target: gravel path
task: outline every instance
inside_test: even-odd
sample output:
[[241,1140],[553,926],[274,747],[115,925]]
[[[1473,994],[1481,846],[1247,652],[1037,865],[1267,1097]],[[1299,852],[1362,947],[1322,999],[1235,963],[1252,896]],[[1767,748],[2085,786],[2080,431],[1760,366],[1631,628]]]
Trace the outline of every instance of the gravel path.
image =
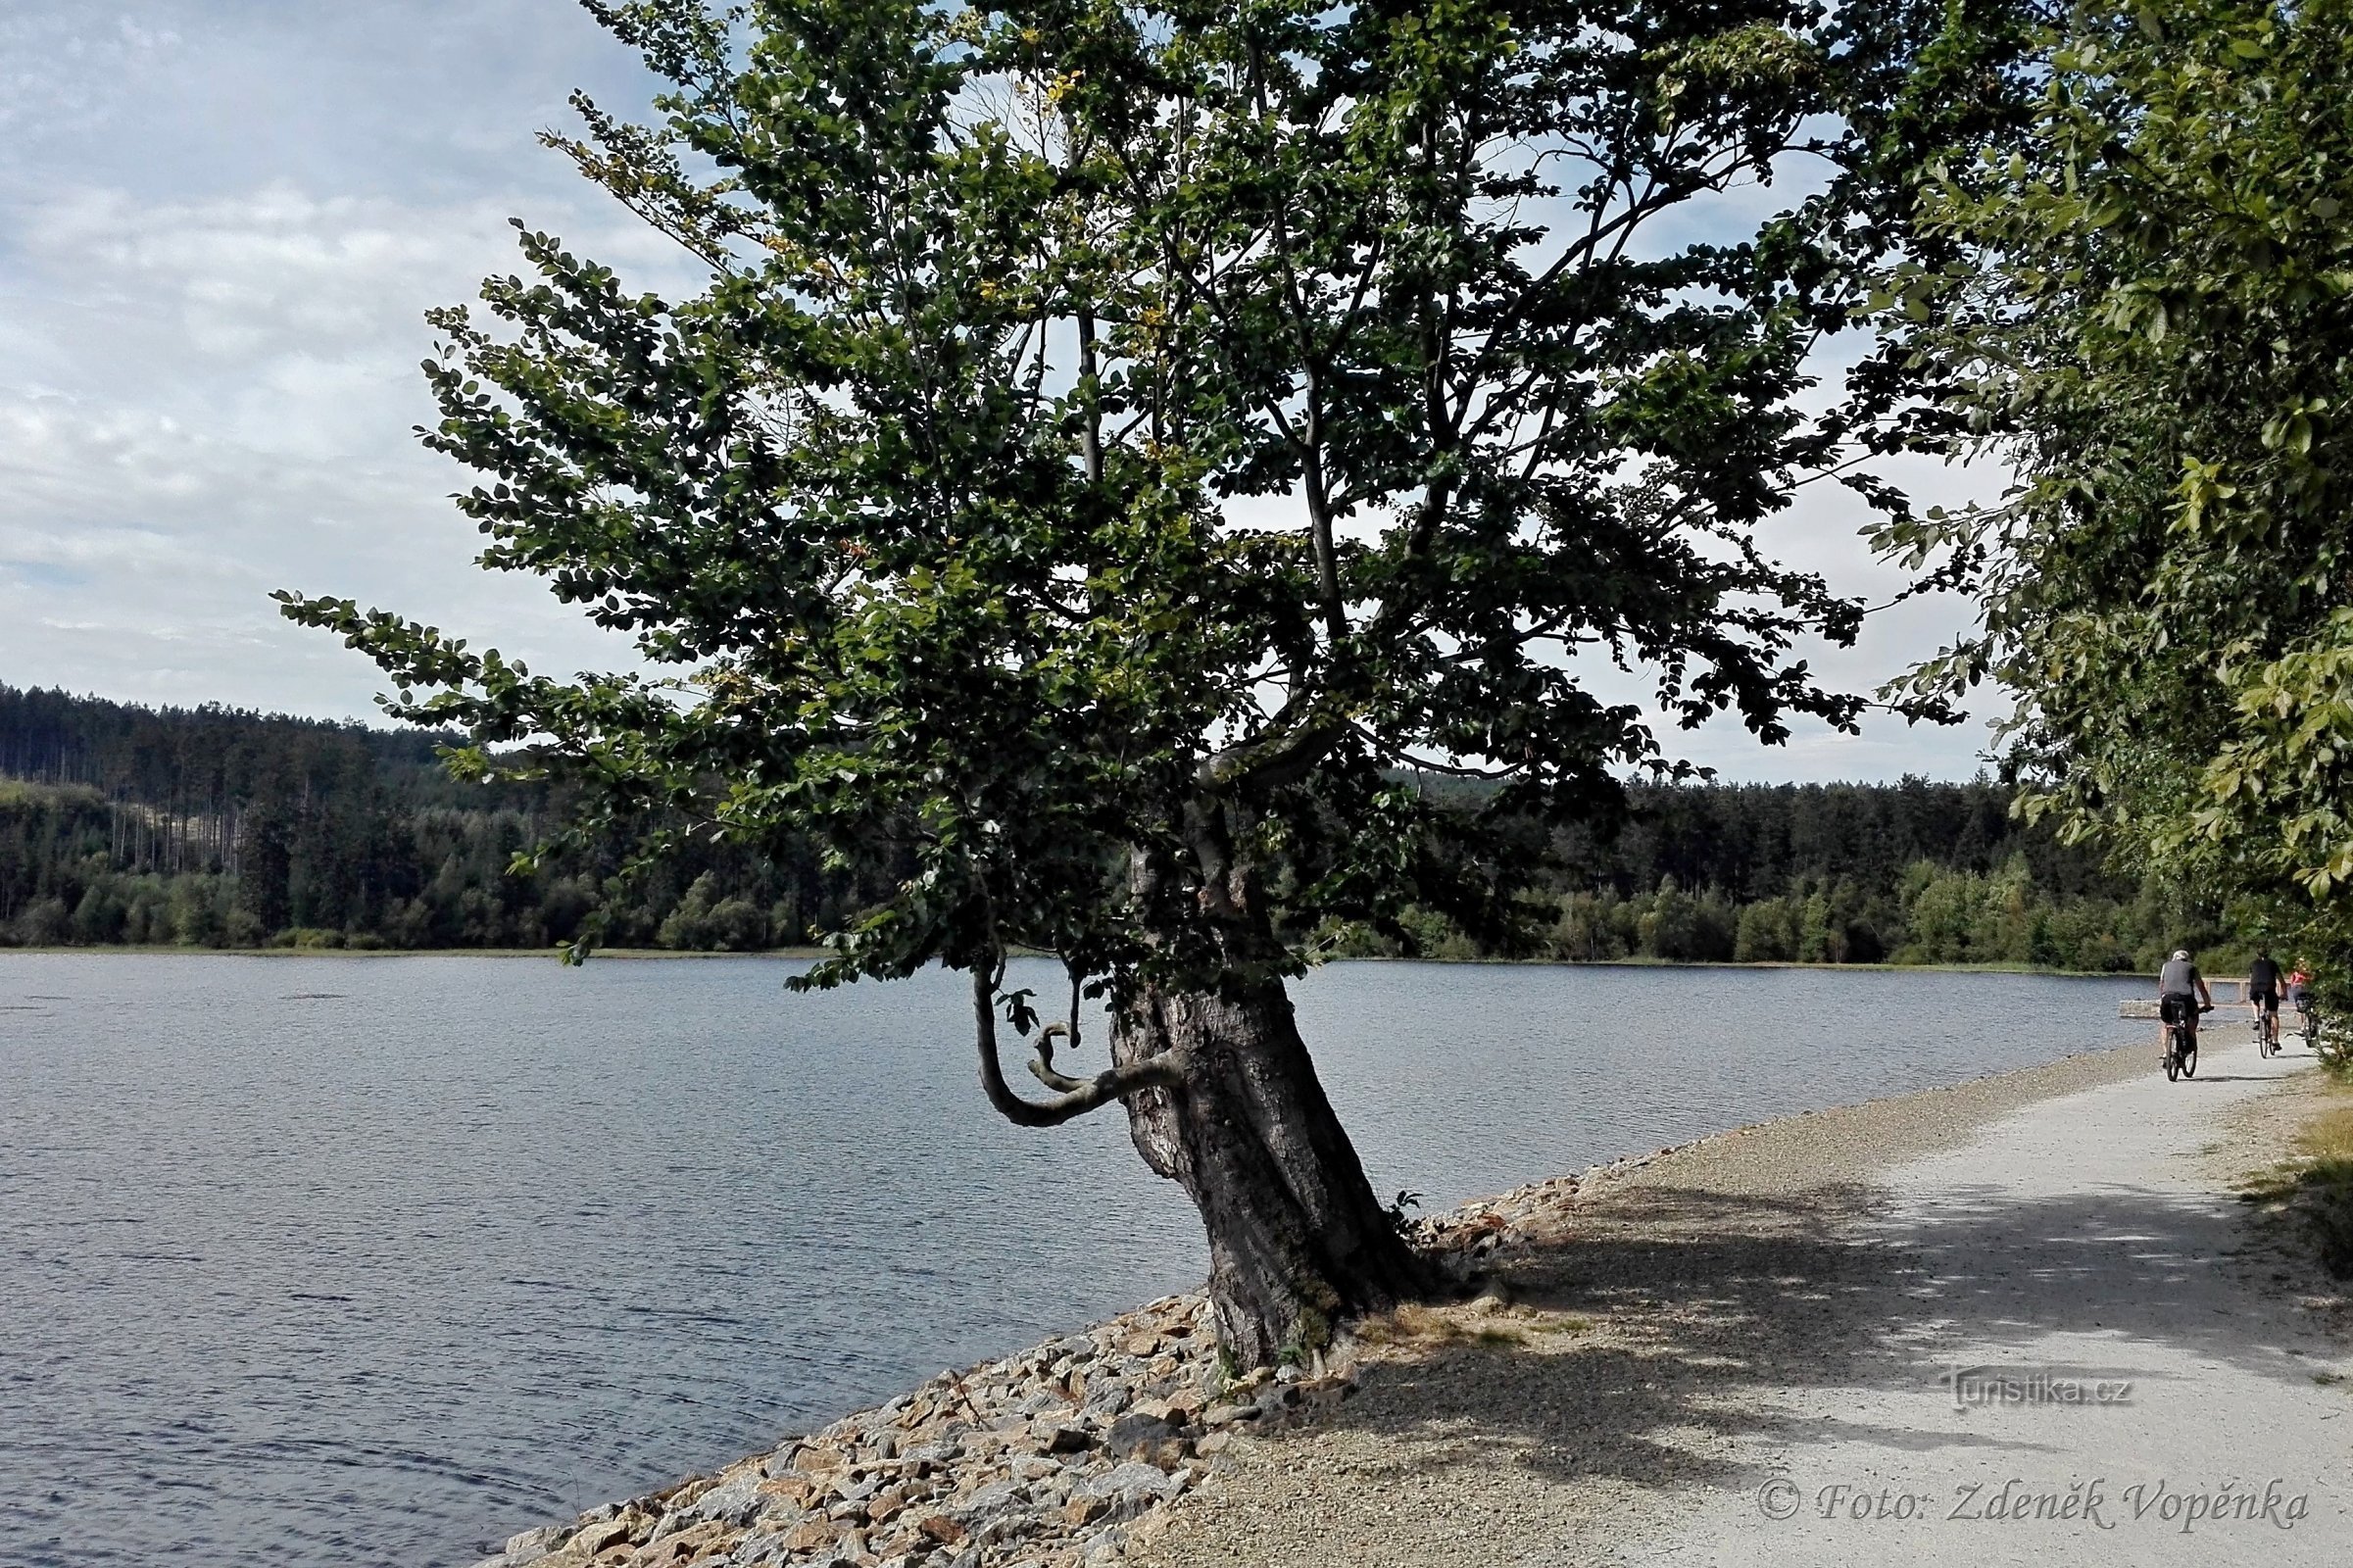
[[2168,1086],[2143,1047],[1733,1133],[1525,1200],[1482,1300],[1376,1325],[1354,1396],[1322,1423],[1237,1442],[1197,1491],[1145,1524],[1123,1560],[1162,1568],[1354,1564],[1404,1567],[2019,1562],[2338,1564],[2353,1537],[2353,1355],[2329,1322],[2341,1309],[2305,1261],[2255,1228],[2224,1178],[2266,1162],[2285,1120],[2261,1108],[2310,1058],[2259,1059],[2239,1027],[2213,1031],[2203,1077]]

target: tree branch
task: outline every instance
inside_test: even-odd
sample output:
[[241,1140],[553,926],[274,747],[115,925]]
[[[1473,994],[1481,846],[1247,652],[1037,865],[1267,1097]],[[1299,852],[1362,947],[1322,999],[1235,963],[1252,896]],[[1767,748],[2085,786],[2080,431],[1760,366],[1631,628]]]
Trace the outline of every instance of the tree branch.
[[1294,781],[1331,751],[1345,732],[1347,723],[1321,711],[1311,711],[1290,720],[1280,715],[1266,732],[1202,759],[1195,774],[1200,787],[1213,794],[1249,785],[1277,786]]
[[1030,1102],[1013,1091],[1004,1074],[998,1054],[994,998],[997,984],[990,965],[980,964],[973,970],[973,999],[982,1089],[991,1105],[1009,1121],[1024,1127],[1054,1127],[1147,1089],[1176,1087],[1190,1062],[1182,1050],[1167,1051],[1141,1062],[1112,1067],[1089,1080],[1067,1079],[1043,1062],[1033,1062],[1032,1071],[1054,1087],[1074,1084],[1047,1102]]

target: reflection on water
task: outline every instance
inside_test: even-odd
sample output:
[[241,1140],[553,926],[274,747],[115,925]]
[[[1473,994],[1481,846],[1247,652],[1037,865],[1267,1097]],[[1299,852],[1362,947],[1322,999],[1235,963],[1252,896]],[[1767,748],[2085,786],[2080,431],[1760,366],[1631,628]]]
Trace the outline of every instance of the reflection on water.
[[[1138,1162],[1115,1112],[1044,1134],[1011,1129],[986,1110],[974,1086],[964,989],[949,976],[787,998],[782,960],[599,961],[577,971],[537,959],[0,956],[0,1537],[12,1564],[394,1564],[465,1563],[506,1533],[716,1463],[929,1375],[1194,1282],[1202,1258],[1189,1205]],[[1999,975],[1343,964],[1297,988],[1301,1024],[1380,1191],[1418,1190],[1437,1204],[1782,1112],[1907,1091],[2138,1036],[2113,1014],[2132,984]]]

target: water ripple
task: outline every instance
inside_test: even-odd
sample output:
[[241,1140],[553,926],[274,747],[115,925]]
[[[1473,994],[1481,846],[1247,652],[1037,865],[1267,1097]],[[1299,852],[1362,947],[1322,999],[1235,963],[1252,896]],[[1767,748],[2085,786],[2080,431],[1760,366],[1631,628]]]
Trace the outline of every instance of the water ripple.
[[[416,1568],[466,1562],[511,1531],[709,1466],[928,1376],[1193,1282],[1202,1265],[1196,1224],[1180,1194],[1143,1169],[1115,1116],[1038,1135],[999,1122],[970,1089],[961,986],[944,977],[787,998],[785,962],[598,963],[572,971],[546,960],[0,955],[0,1540],[25,1568],[270,1562]],[[1960,1079],[2132,1036],[2112,1018],[2121,986],[2009,976],[1456,967],[1336,965],[1299,986],[1299,1017],[1380,1190],[1415,1189],[1436,1204],[1764,1116]],[[1034,1224],[1035,1193],[1086,1194],[1085,1223]],[[323,989],[287,995],[288,961]]]

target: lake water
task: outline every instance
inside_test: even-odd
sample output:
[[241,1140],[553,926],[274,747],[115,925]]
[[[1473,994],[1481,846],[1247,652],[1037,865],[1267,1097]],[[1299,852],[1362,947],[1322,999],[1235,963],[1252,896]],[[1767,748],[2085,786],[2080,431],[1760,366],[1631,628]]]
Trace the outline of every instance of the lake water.
[[[35,1568],[163,1563],[423,1567],[469,1562],[509,1533],[728,1460],[920,1380],[1197,1282],[1204,1255],[1189,1203],[1141,1166],[1115,1110],[1044,1134],[1003,1124],[979,1099],[959,977],[787,997],[785,960],[601,960],[575,971],[540,959],[0,955],[0,1561]],[[1418,1190],[1434,1206],[1764,1117],[1942,1084],[2145,1035],[2114,1014],[2144,983],[1984,974],[1358,964],[1321,969],[1295,989],[1303,1031],[1380,1191]]]

